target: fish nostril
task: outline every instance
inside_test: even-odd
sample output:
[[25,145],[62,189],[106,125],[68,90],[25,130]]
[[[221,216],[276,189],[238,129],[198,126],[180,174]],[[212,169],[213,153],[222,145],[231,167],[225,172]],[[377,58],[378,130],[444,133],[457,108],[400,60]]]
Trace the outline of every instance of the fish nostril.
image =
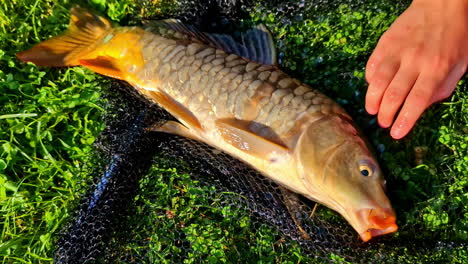
[[387,181],[385,180],[383,180],[381,185],[383,190],[384,190],[385,194],[387,191],[387,183],[386,185]]

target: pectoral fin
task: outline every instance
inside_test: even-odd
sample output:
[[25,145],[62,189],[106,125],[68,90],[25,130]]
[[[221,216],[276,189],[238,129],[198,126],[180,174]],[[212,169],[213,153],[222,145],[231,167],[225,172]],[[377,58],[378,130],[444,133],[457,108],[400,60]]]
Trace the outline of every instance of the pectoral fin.
[[310,240],[310,236],[309,235],[303,228],[303,224],[301,219],[296,216],[299,216],[301,212],[300,213],[299,195],[293,192],[292,192],[285,188],[280,186],[280,189],[283,196],[283,200],[286,207],[291,217],[302,236],[305,240]]
[[242,121],[234,119],[220,119],[216,121],[216,125],[224,140],[229,144],[244,152],[248,153],[254,156],[269,160],[275,162],[278,157],[282,157],[290,153],[289,149],[265,138],[259,136],[248,129]]

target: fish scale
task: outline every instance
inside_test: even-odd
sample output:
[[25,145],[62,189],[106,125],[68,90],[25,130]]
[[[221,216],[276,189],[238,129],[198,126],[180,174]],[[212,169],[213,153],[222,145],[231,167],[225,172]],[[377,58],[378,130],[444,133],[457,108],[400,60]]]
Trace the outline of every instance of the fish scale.
[[[286,121],[297,119],[299,115],[306,113],[314,115],[321,114],[327,115],[333,111],[341,113],[342,109],[331,100],[323,101],[326,97],[321,94],[315,94],[315,100],[306,100],[302,95],[313,89],[299,81],[289,77],[283,72],[273,67],[263,67],[257,63],[249,61],[239,56],[225,53],[221,50],[196,44],[183,45],[183,44],[174,45],[175,41],[159,38],[152,33],[147,31],[142,41],[145,46],[142,51],[143,56],[156,65],[162,65],[162,67],[144,67],[137,75],[144,78],[148,76],[161,80],[161,89],[178,101],[184,101],[180,95],[186,98],[204,98],[188,104],[188,109],[196,116],[206,116],[200,110],[208,109],[199,104],[208,104],[213,108],[220,109],[224,106],[230,111],[216,111],[214,117],[223,118],[227,116],[217,116],[217,113],[223,113],[242,120],[250,113],[244,113],[245,105],[251,100],[255,91],[248,91],[249,85],[240,85],[242,80],[248,80],[252,83],[268,84],[278,89],[271,96],[271,100],[265,99],[266,104],[258,106],[269,111],[254,110],[260,113],[250,121],[264,123],[281,134],[285,134],[294,127],[295,123]],[[177,67],[170,67],[167,63],[176,57],[179,58],[173,64]],[[180,90],[185,82],[189,83],[190,90]],[[227,94],[228,98],[220,97],[222,104],[215,103],[221,94]],[[153,46],[157,46],[161,51],[155,56]],[[208,72],[217,72],[214,80]],[[314,107],[309,106],[324,104],[332,106]],[[289,104],[295,99],[293,107]]]

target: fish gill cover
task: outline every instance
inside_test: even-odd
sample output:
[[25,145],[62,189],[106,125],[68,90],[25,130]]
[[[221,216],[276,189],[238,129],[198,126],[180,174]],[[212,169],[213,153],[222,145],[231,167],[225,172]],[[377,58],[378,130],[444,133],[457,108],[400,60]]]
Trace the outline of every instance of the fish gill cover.
[[[50,252],[55,249],[55,261],[63,263],[126,262],[133,263],[174,263],[335,262],[406,262],[410,263],[463,262],[467,260],[466,171],[466,120],[466,81],[460,84],[451,104],[440,106],[426,114],[408,140],[393,143],[389,137],[363,109],[364,86],[363,67],[378,38],[408,3],[402,2],[395,6],[394,1],[267,1],[259,3],[247,1],[161,1],[118,2],[90,1],[90,6],[103,12],[121,24],[139,24],[142,18],[149,19],[177,17],[209,32],[233,32],[240,24],[264,23],[271,29],[277,42],[281,68],[330,96],[346,108],[370,139],[386,172],[388,192],[399,218],[400,231],[396,235],[379,238],[370,243],[362,243],[349,225],[338,215],[320,205],[310,218],[315,203],[306,200],[284,201],[279,187],[242,163],[201,143],[175,136],[147,131],[148,127],[172,118],[165,111],[133,93],[127,84],[100,79],[103,113],[106,127],[95,143],[79,176],[93,178],[94,186],[76,184],[75,189],[87,190],[66,226],[41,234],[40,241],[46,241],[52,232],[63,231],[55,246],[42,258],[51,258]],[[19,248],[29,245],[5,230],[9,217],[4,217],[1,251],[5,261],[13,261]],[[9,182],[26,180],[9,168],[15,163],[4,140],[2,159],[8,162],[1,175]],[[9,70],[16,76],[24,76],[13,72],[15,65],[10,66],[1,77],[6,94],[14,92],[15,80],[7,74]],[[423,156],[424,148],[437,145],[438,152]],[[455,126],[444,120],[447,114],[460,121]],[[10,191],[16,187],[9,183],[5,197],[18,193]],[[15,133],[21,132],[20,123],[7,123],[15,128]],[[36,254],[25,254],[24,260],[38,259]],[[2,107],[8,115],[13,107],[6,104]],[[298,223],[308,233],[309,239],[297,228]],[[53,151],[50,147],[44,146],[43,154]],[[98,101],[92,94],[86,102]],[[99,114],[85,117],[100,120]],[[24,92],[35,94],[26,85]],[[443,124],[433,124],[434,117]],[[96,87],[84,87],[92,92]],[[419,146],[416,157],[413,149]],[[75,140],[64,140],[71,145]],[[443,111],[443,107],[456,110]],[[65,77],[62,81],[73,83]]]

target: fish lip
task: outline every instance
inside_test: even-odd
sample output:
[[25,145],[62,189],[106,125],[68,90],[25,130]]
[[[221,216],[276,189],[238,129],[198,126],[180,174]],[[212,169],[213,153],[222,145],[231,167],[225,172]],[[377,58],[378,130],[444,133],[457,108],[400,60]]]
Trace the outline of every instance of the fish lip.
[[398,226],[395,224],[393,224],[384,229],[369,229],[366,231],[359,234],[363,242],[367,242],[374,237],[383,235],[395,232],[398,230]]
[[356,212],[359,223],[365,223],[361,226],[363,227],[361,232],[358,231],[361,238],[365,243],[375,237],[395,232],[398,230],[398,226],[396,224],[396,217],[394,211],[390,208],[367,208],[365,209],[361,209]]

